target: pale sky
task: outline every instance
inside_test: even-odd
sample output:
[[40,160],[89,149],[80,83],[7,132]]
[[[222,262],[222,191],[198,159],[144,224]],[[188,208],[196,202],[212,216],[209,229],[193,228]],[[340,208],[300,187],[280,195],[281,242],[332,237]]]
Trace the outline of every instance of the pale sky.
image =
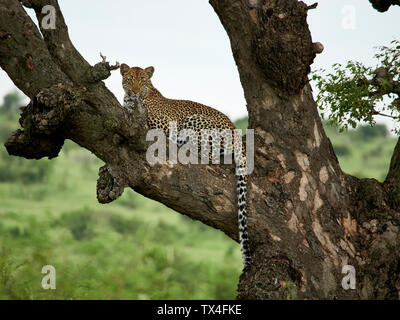
[[[225,113],[233,120],[246,115],[246,105],[236,66],[231,51],[228,37],[212,7],[206,0],[85,0],[59,0],[73,43],[80,52],[92,65],[100,61],[99,51],[112,63],[116,61],[133,66],[147,67],[151,65],[155,67],[153,83],[163,95],[169,98],[194,100],[213,107]],[[395,38],[400,39],[400,7],[392,7],[387,13],[380,13],[373,9],[367,0],[319,0],[318,8],[309,11],[308,21],[314,41],[321,42],[325,48],[324,52],[316,57],[312,68],[328,68],[334,63],[356,60],[369,64],[373,63],[374,47],[387,44]],[[115,94],[120,102],[123,98],[120,73],[118,69],[105,81],[108,88]],[[0,68],[0,98],[15,87],[4,71]],[[304,1],[310,5],[316,1]]]

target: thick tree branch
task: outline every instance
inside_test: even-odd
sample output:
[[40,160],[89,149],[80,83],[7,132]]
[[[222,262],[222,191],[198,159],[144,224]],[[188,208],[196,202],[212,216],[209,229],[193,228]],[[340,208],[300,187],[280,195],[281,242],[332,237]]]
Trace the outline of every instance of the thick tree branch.
[[[102,62],[100,62],[93,67],[87,62],[75,48],[70,39],[67,26],[57,0],[25,0],[21,1],[26,7],[34,9],[39,23],[40,30],[43,36],[48,49],[54,60],[61,68],[66,75],[75,83],[95,82],[106,79],[110,76],[110,71],[119,68],[119,63],[112,67],[105,59],[102,55]],[[42,9],[46,6],[50,6],[54,8],[55,12],[55,28],[50,28],[45,24],[41,23],[45,17],[50,13]]]
[[110,167],[106,165],[101,167],[99,171],[99,178],[97,182],[97,198],[100,203],[108,203],[113,201],[123,194],[124,189],[127,185],[125,175],[119,169]]
[[102,59],[102,61],[96,64],[96,65],[89,69],[86,75],[88,82],[96,82],[107,79],[111,74],[111,71],[117,69],[121,66],[120,65],[117,61],[115,65],[111,65],[106,61],[106,57],[104,56],[100,53],[100,55]]
[[44,157],[48,157],[50,159],[56,157],[61,149],[65,139],[58,137],[54,136],[40,135],[34,135],[25,132],[21,130],[17,130],[7,141],[5,144],[6,149],[10,155],[19,156],[29,159],[39,159]]
[[[26,13],[18,1],[0,0],[0,51],[1,67],[6,71],[17,87],[18,87],[27,95],[32,98],[40,89],[45,88],[61,83],[71,83],[68,78],[54,62],[36,26]],[[43,76],[43,70],[46,70],[46,76]]]
[[[86,73],[88,73],[91,68],[90,64],[86,61],[76,49],[70,40],[67,26],[66,24],[57,0],[29,0],[27,1],[23,1],[23,4],[34,9],[37,17],[39,26],[47,47],[53,59],[62,70],[70,79],[76,83],[83,83],[86,79]],[[47,5],[52,6],[55,10],[55,28],[48,28],[42,22],[44,18],[49,12],[41,10]]]

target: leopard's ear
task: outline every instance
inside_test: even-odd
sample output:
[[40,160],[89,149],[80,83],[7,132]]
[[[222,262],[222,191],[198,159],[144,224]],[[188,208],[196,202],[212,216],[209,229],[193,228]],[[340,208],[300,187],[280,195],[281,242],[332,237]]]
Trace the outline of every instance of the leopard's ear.
[[123,63],[122,65],[121,63],[120,70],[121,75],[124,75],[130,68],[128,65]]
[[152,66],[150,66],[144,69],[145,73],[150,77],[148,78],[151,78],[154,72],[154,67]]

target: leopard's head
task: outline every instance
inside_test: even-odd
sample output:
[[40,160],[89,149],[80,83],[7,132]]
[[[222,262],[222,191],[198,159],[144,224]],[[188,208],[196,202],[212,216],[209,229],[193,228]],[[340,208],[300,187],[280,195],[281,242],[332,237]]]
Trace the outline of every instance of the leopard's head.
[[127,64],[121,64],[120,70],[122,77],[122,85],[125,92],[128,96],[135,97],[141,97],[145,96],[152,87],[151,78],[154,72],[154,67],[151,66],[144,69],[138,67],[134,67],[130,68]]

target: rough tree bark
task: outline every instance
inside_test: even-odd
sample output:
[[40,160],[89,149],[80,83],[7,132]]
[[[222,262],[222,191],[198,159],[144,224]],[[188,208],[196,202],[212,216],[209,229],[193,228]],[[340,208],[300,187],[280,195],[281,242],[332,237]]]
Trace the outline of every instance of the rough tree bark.
[[[250,128],[255,129],[255,169],[249,180],[249,231],[254,264],[241,275],[237,298],[244,299],[359,299],[398,299],[400,295],[399,264],[400,229],[399,144],[395,150],[387,179],[383,184],[373,179],[359,179],[342,172],[329,139],[325,135],[307,77],[315,55],[322,51],[322,44],[312,42],[306,19],[308,10],[314,8],[296,0],[210,0],[228,34],[247,102]],[[151,166],[146,162],[145,153],[148,144],[145,140],[146,126],[144,110],[136,110],[132,116],[124,110],[103,82],[116,67],[104,61],[92,66],[88,64],[71,43],[61,11],[56,0],[0,0],[0,65],[14,82],[32,100],[20,116],[21,129],[14,133],[5,144],[9,154],[28,158],[57,157],[65,139],[70,139],[92,152],[107,164],[98,171],[97,198],[102,203],[114,201],[128,187],[225,233],[235,241],[238,237],[234,168],[230,166],[165,164]],[[38,29],[20,3],[34,9],[40,22],[42,6],[50,4],[56,8],[56,29]],[[355,290],[344,290],[341,285],[342,265],[355,266],[357,281]]]

